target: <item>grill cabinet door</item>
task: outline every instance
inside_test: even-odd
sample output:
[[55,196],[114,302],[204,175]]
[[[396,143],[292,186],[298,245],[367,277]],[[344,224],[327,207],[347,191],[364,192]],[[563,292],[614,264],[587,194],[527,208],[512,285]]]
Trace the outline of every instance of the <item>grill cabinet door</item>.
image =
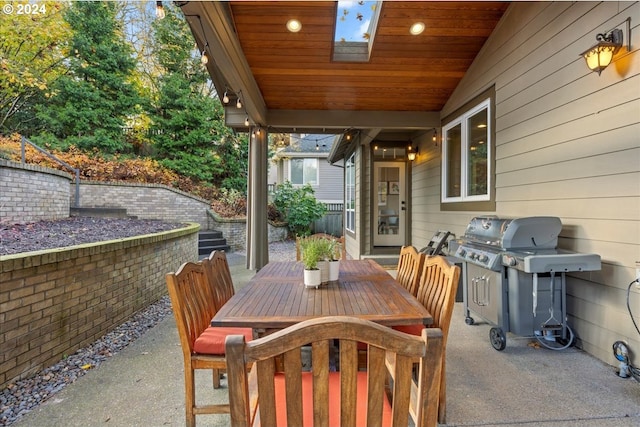
[[480,267],[467,262],[467,276],[465,281],[467,289],[467,305],[470,310],[486,320],[496,325],[502,326],[505,331],[509,330],[503,323],[503,319],[502,310],[503,293],[502,284],[502,276],[501,272],[497,272]]

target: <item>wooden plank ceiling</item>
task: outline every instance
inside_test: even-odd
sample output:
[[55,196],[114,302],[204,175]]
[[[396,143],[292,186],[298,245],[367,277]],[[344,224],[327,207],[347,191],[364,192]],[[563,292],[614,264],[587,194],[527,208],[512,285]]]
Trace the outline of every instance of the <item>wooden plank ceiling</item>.
[[[385,1],[382,7],[369,62],[332,62],[334,31],[337,10],[335,2],[305,1],[260,2],[250,1],[231,1],[229,4],[237,37],[252,73],[269,110],[430,111],[440,111],[507,8],[508,2],[455,2]],[[302,30],[293,34],[284,27],[290,18],[301,20]],[[422,34],[415,36],[409,34],[409,28],[416,21],[423,21],[427,27]]]

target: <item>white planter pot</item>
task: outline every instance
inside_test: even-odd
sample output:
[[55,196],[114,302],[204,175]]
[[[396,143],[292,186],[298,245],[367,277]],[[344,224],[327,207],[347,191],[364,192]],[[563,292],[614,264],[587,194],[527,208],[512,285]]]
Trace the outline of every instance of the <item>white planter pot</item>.
[[329,262],[327,261],[318,261],[317,265],[321,272],[321,283],[324,284],[328,282],[329,280]]
[[328,262],[329,268],[329,280],[330,282],[337,281],[339,276],[339,274],[340,260],[336,260],[334,261],[330,261]]
[[321,283],[321,269],[310,270],[304,269],[304,285],[307,287],[313,287],[317,288]]

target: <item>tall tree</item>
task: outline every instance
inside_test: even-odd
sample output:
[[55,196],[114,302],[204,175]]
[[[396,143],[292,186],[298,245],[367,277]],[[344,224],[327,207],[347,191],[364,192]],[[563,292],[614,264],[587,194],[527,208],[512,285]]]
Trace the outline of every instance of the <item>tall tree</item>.
[[[18,132],[28,135],[40,129],[32,108],[38,101],[43,102],[52,95],[52,83],[68,69],[63,61],[67,53],[67,45],[71,32],[62,14],[66,9],[66,4],[56,0],[29,4],[31,14],[18,14],[16,10],[8,9],[4,11],[0,28],[0,89],[0,133],[8,134]],[[16,7],[7,2],[6,7]]]
[[155,107],[151,113],[153,138],[157,155],[164,165],[180,173],[198,180],[211,182],[222,170],[219,158],[214,148],[216,136],[213,130],[216,122],[220,120],[219,101],[210,95],[212,86],[195,50],[193,37],[181,12],[171,5],[165,5],[166,17],[154,23],[158,60],[164,71],[159,81],[159,93]]
[[56,93],[47,104],[39,108],[38,116],[47,126],[47,131],[40,135],[41,139],[62,149],[74,144],[83,150],[96,148],[105,153],[112,153],[130,151],[131,147],[126,146],[123,129],[128,118],[134,115],[141,101],[131,81],[131,76],[135,66],[130,47],[124,41],[121,25],[115,18],[117,5],[111,2],[84,1],[72,3],[65,17],[73,32],[70,48],[72,54],[69,60],[69,73],[57,80],[54,86]]

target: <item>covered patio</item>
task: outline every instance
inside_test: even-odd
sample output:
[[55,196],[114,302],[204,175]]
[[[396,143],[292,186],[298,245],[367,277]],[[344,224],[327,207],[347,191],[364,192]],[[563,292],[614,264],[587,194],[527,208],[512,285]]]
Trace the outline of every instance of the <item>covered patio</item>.
[[[456,303],[447,352],[448,406],[447,426],[480,426],[617,427],[640,426],[640,388],[635,380],[618,378],[612,367],[575,348],[560,352],[532,346],[529,339],[516,340],[503,352],[497,353],[487,341],[489,325],[481,323],[473,326],[465,325],[461,303]],[[46,427],[51,426],[184,426],[184,401],[182,357],[174,317],[169,315],[137,341],[64,389],[13,425]],[[229,395],[224,378],[220,389],[212,390],[210,372],[200,371],[196,379],[197,393],[209,401],[226,402]],[[235,286],[242,287],[254,273],[244,267],[245,257],[229,256]],[[197,426],[229,426],[229,415],[200,415]]]
[[[624,339],[630,346],[636,366],[640,340],[626,306],[638,307],[638,289],[631,286],[640,254],[640,95],[638,54],[639,2],[374,2],[371,24],[360,42],[337,41],[334,34],[343,11],[337,2],[189,2],[178,3],[186,16],[213,81],[225,105],[226,123],[237,131],[250,133],[250,158],[247,268],[257,270],[268,262],[266,214],[267,190],[267,136],[269,132],[324,133],[341,135],[328,160],[345,170],[345,237],[348,254],[357,260],[399,250],[400,245],[424,246],[439,229],[461,236],[471,218],[482,215],[503,217],[558,216],[563,222],[558,248],[601,255],[601,271],[570,273],[567,282],[567,313],[579,347],[607,363],[616,363],[610,350],[613,342]],[[609,38],[614,31],[623,39],[617,41],[608,67],[588,65],[584,57],[600,39]],[[290,20],[297,20],[296,32],[286,28]],[[423,31],[409,32],[414,24],[423,24]]]

